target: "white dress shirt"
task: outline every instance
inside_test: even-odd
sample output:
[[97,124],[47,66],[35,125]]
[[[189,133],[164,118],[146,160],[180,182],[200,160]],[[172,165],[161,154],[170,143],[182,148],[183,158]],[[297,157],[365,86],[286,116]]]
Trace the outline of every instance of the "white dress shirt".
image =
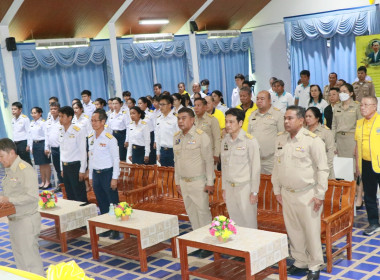
[[223,112],[224,115],[229,108],[225,105],[227,104],[222,104],[220,101],[219,103],[215,108]]
[[126,130],[128,127],[130,122],[131,122],[129,113],[120,110],[117,114],[115,111],[111,113],[107,120],[107,124],[111,130],[115,131],[119,131]]
[[154,117],[154,112],[151,110],[149,110],[148,107],[145,111],[145,116],[144,121],[147,122],[147,123],[149,127],[149,132],[150,132],[154,131],[155,125],[154,127],[155,122]]
[[181,104],[178,108],[178,111],[174,106],[172,110],[175,114],[178,114],[178,112],[181,108],[185,107]]
[[13,141],[20,141],[27,140],[29,132],[30,126],[30,122],[29,118],[25,115],[24,114],[20,114],[18,118],[13,117],[12,121],[13,135]]
[[60,143],[59,142],[59,137],[61,133],[63,128],[61,124],[60,123],[59,118],[58,116],[55,120],[53,117],[49,117],[51,118],[47,120],[45,124],[46,129],[45,138],[45,150],[50,150],[50,148],[55,147],[59,147]]
[[240,89],[237,87],[233,89],[231,97],[231,108],[235,108],[236,106],[240,105]]
[[85,135],[87,136],[91,133],[92,129],[91,120],[90,122],[90,117],[86,114],[82,113],[78,119],[76,115],[74,115],[72,122],[72,124],[74,124],[80,127],[84,130]]
[[271,93],[271,98],[272,106],[278,109],[283,113],[287,112],[286,111],[286,108],[292,105],[294,105],[294,97],[289,93],[284,91],[280,96],[275,92],[272,95]]
[[90,119],[93,113],[96,109],[96,106],[94,105],[92,100],[90,100],[88,104],[85,104],[82,100],[83,110],[84,108],[84,113],[89,116]]
[[60,145],[60,155],[61,171],[62,169],[62,162],[69,162],[80,161],[81,164],[80,169],[80,173],[85,173],[87,165],[86,137],[85,131],[78,126],[72,124],[66,131],[62,128],[59,139]]
[[37,119],[39,120],[32,120],[30,123],[30,128],[29,130],[27,143],[30,148],[31,152],[32,151],[33,141],[38,141],[45,140],[45,121],[41,118]]
[[112,179],[118,179],[120,173],[119,164],[120,160],[119,155],[119,151],[117,141],[115,137],[111,134],[103,130],[101,134],[97,138],[95,132],[91,134],[88,138],[89,152],[89,179],[92,179],[93,169],[98,170],[110,168],[112,167],[113,169]]
[[308,105],[310,98],[310,84],[309,84],[305,87],[301,84],[296,86],[294,97],[299,100],[298,105],[306,109],[308,106]]
[[129,124],[127,136],[126,138],[126,142],[129,142],[128,149],[128,155],[132,155],[132,145],[145,146],[145,156],[149,156],[150,150],[150,134],[149,127],[146,121],[140,119],[140,120],[137,125],[134,121]]
[[174,135],[178,130],[179,132],[177,117],[173,112],[169,112],[169,113],[166,117],[162,114],[157,118],[155,134],[155,140],[157,149],[156,151],[157,155],[160,155],[160,149],[161,147],[168,148],[173,148],[173,139]]

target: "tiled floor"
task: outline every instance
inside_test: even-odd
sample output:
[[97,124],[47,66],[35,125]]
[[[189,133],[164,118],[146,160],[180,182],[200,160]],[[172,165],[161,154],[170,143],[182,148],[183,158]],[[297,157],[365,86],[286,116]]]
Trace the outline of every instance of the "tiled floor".
[[[112,256],[104,253],[100,253],[100,259],[96,261],[92,259],[91,247],[88,235],[68,243],[68,253],[62,253],[58,244],[40,240],[40,252],[44,262],[44,268],[47,269],[49,265],[65,261],[75,260],[86,272],[86,275],[98,280],[105,279],[109,280],[114,279],[126,280],[133,279],[181,279],[179,259],[172,259],[170,251],[163,251],[148,258],[148,272],[141,274],[139,263],[135,261]],[[367,225],[365,210],[360,210],[355,218],[353,237],[353,260],[349,261],[343,258],[336,261],[331,274],[327,274],[324,270],[321,275],[321,280],[330,279],[380,280],[380,233],[368,238],[362,235],[363,228]],[[15,264],[9,239],[7,218],[0,218],[0,265],[12,267],[15,267]],[[189,264],[192,270],[209,262],[212,257],[202,259],[195,257],[189,257]],[[190,226],[188,222],[180,222],[180,234],[189,232]],[[42,221],[44,227],[53,225],[52,221],[44,218]],[[111,242],[108,238],[101,238],[100,242],[105,244]],[[278,279],[277,275],[272,275],[268,279]],[[289,277],[289,279],[301,279],[306,277]],[[338,247],[343,245],[343,242],[337,244]],[[0,168],[0,179],[3,171]]]

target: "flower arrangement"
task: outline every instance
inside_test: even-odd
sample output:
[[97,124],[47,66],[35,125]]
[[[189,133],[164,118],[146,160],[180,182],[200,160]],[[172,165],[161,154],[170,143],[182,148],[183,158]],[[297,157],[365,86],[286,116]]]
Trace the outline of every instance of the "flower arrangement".
[[213,220],[210,228],[209,231],[212,236],[218,237],[219,240],[226,241],[232,234],[236,234],[236,229],[235,224],[233,220],[225,217],[226,216],[221,215],[220,216],[216,216]]
[[120,202],[115,208],[114,213],[115,211],[115,216],[118,218],[122,218],[127,216],[128,218],[133,212],[132,205],[131,205],[126,202]]
[[40,199],[41,198],[38,203],[40,207],[44,209],[49,208],[54,208],[57,202],[57,195],[49,191],[47,191],[45,190],[39,194]]

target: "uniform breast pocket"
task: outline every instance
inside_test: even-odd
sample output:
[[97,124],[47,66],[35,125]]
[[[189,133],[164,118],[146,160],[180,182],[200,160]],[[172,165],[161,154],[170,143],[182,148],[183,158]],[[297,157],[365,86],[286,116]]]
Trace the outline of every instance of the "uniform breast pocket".
[[301,151],[295,151],[292,156],[293,156],[292,158],[294,162],[294,164],[298,167],[307,167],[309,163],[309,161],[306,153]]
[[180,154],[181,149],[179,144],[174,144],[173,149],[174,154],[176,157],[180,157],[180,156],[181,152]]

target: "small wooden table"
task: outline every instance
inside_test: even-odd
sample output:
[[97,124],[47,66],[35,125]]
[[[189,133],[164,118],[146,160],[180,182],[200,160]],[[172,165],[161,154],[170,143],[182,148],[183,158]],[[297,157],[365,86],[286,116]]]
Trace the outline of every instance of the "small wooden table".
[[77,238],[87,233],[86,229],[82,229],[87,225],[87,219],[98,215],[96,204],[91,204],[84,206],[79,205],[84,203],[81,202],[63,199],[59,199],[55,206],[57,207],[45,209],[39,209],[41,216],[46,218],[53,219],[56,224],[52,227],[42,230],[41,229],[40,238],[42,239],[54,242],[60,243],[62,252],[67,252],[67,241],[73,239]]
[[[190,275],[207,279],[231,279],[235,280],[242,279],[261,279],[273,273],[277,272],[277,269],[268,268],[278,262],[279,267],[278,271],[280,280],[287,279],[286,257],[288,256],[288,248],[287,235],[283,234],[240,227],[237,226],[237,235],[233,235],[227,242],[219,242],[216,237],[211,236],[209,232],[209,226],[205,226],[189,233],[178,237],[179,245],[181,268],[182,279],[188,280]],[[214,262],[189,272],[189,267],[187,253],[187,247],[192,247],[212,251],[214,252]],[[221,258],[221,254],[225,254],[245,258],[245,263],[233,260]]]
[[[173,259],[177,257],[175,238],[179,233],[178,219],[177,216],[139,210],[135,210],[128,221],[121,221],[114,216],[106,214],[95,217],[88,220],[93,257],[95,260],[99,259],[99,251],[140,261],[141,272],[145,272],[148,270],[147,263],[147,257],[157,252],[171,247]],[[124,233],[124,239],[114,244],[98,248],[98,239],[96,227],[114,230]],[[161,242],[171,238],[171,245]],[[137,238],[130,237],[129,234],[137,236]]]

